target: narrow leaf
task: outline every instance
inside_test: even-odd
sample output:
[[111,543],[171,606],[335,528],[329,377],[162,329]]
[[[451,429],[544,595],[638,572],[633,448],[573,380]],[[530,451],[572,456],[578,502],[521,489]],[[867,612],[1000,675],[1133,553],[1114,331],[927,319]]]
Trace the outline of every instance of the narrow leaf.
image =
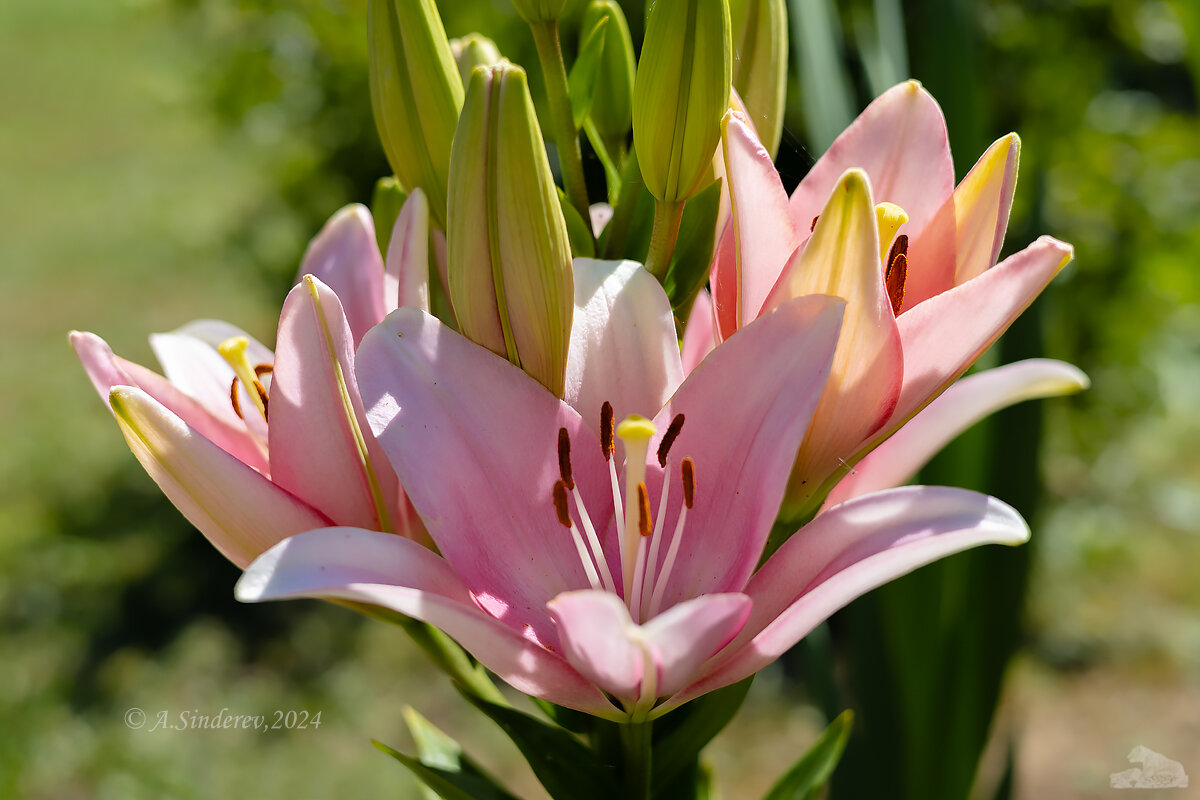
[[793,45],[798,61],[807,139],[816,152],[823,152],[852,120],[856,103],[843,59],[842,46],[843,37],[835,4],[829,0],[789,0]]
[[583,40],[577,59],[570,72],[568,80],[568,89],[574,125],[577,130],[581,127],[591,108],[603,53],[609,17],[603,15]]
[[722,181],[717,179],[688,201],[684,208],[677,245],[663,285],[677,318],[685,319],[699,289],[707,280],[714,250],[716,233],[715,226],[720,206]]
[[654,744],[653,767],[653,783],[655,793],[662,791],[681,770],[694,763],[700,752],[729,722],[741,706],[753,681],[753,676],[738,683],[704,695],[665,717],[657,725],[661,728],[671,724],[672,729]]
[[844,749],[852,727],[853,712],[847,709],[831,723],[805,755],[777,782],[763,800],[815,800],[832,775]]
[[423,763],[420,759],[403,754],[380,742],[373,739],[372,743],[381,751],[391,756],[407,768],[427,787],[445,800],[517,800],[516,796],[506,791],[487,775],[475,768],[468,768],[455,769]]
[[595,246],[590,224],[590,220],[584,220],[560,188],[556,186],[559,202],[562,210],[572,254],[574,258],[581,257],[591,258],[595,256]]

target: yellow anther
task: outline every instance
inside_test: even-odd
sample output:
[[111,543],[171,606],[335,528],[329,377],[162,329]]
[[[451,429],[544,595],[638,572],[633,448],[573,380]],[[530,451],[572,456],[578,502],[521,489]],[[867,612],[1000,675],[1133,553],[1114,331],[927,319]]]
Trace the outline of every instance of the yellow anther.
[[648,442],[657,432],[656,427],[652,421],[639,415],[634,414],[626,417],[616,428],[616,436],[628,444],[635,441]]
[[907,213],[899,206],[889,202],[882,202],[875,206],[879,236],[881,263],[886,260],[892,242],[899,228],[908,221]]
[[255,367],[251,362],[247,353],[249,342],[248,338],[244,336],[237,336],[226,340],[218,346],[218,352],[229,363],[238,379],[242,382],[255,405],[265,420],[267,416],[267,409],[264,401],[265,391],[257,377]]

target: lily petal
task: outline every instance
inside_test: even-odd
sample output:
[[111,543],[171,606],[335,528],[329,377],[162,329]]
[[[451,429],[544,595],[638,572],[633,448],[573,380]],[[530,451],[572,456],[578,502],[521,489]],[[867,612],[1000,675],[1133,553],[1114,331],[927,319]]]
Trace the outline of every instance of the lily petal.
[[341,300],[356,346],[368,330],[385,317],[384,282],[384,267],[374,232],[374,225],[368,210],[360,204],[351,204],[337,212],[310,243],[302,261],[298,278],[310,273],[331,288]]
[[684,379],[670,302],[658,281],[634,261],[602,261],[578,257],[573,263],[575,306],[566,371],[565,398],[599,437],[600,408],[606,400],[612,403],[618,419],[633,412],[649,417],[662,407]]
[[732,641],[744,626],[751,613],[752,601],[748,596],[738,593],[704,595],[678,604],[642,625],[642,633],[658,668],[658,696],[668,696],[677,692],[694,679],[700,666]]
[[529,629],[543,642],[553,647],[556,634],[544,607],[558,593],[588,586],[587,578],[568,532],[557,522],[551,489],[559,477],[555,455],[559,427],[566,428],[571,438],[575,478],[601,531],[612,517],[611,497],[599,443],[576,412],[519,369],[416,309],[400,308],[366,336],[357,355],[359,385],[368,411],[367,418],[434,542],[487,611],[518,631]]
[[276,543],[299,532],[328,525],[330,520],[199,434],[144,391],[130,386],[117,386],[110,393],[110,403],[122,432],[135,456],[175,506],[229,559],[242,568]]
[[[795,299],[756,321],[720,346],[698,365],[654,422],[663,433],[677,413],[685,414],[685,423],[670,452],[674,458],[692,457],[695,467],[695,494],[665,598],[664,608],[697,595],[740,590],[759,559],[780,504],[794,457],[828,377],[844,306],[841,300],[821,295]],[[670,509],[663,529],[672,531],[680,509]],[[676,474],[665,473],[665,480],[679,481]],[[651,441],[651,459],[658,444]]]
[[999,410],[1022,401],[1075,393],[1089,387],[1088,377],[1073,365],[1049,359],[1028,359],[961,378],[855,466],[854,471],[838,484],[825,501],[826,510],[855,497],[899,486],[908,480],[948,443],[977,422]]
[[901,206],[908,214],[910,230],[922,230],[954,189],[954,173],[944,117],[934,98],[917,81],[907,81],[888,90],[871,103],[835,141],[800,183],[790,200],[793,218],[799,230],[807,230],[815,216],[820,213],[843,173],[850,168],[862,168],[869,175],[876,202],[890,202]]
[[882,276],[875,209],[868,178],[860,169],[847,170],[823,211],[811,238],[785,273],[771,300],[815,294],[837,295],[847,301],[846,314],[832,372],[806,438],[797,455],[788,492],[788,504],[800,504],[836,470],[843,459],[883,426],[894,410],[901,388],[903,372],[901,341]]
[[428,312],[430,308],[429,266],[429,215],[428,204],[424,194],[419,188],[415,188],[406,200],[396,220],[387,254],[383,289],[384,293],[384,310],[387,314],[401,306],[413,306]]
[[69,338],[70,342],[101,398],[108,404],[111,390],[118,386],[128,386],[140,388],[198,433],[237,459],[264,475],[268,474],[267,460],[241,421],[231,422],[182,392],[164,377],[146,368],[115,356],[105,341],[90,333],[72,332]]
[[973,279],[926,301],[903,313],[897,320],[904,356],[903,387],[889,427],[895,427],[909,418],[963,373],[1008,327],[1073,257],[1073,247],[1044,235],[1028,247]]
[[1015,510],[994,498],[960,489],[918,486],[905,487],[862,497],[843,504],[816,518],[799,533],[788,539],[746,586],[745,593],[754,602],[750,618],[737,638],[712,662],[712,672],[671,701],[672,706],[749,676],[775,660],[836,611],[872,589],[924,565],[954,553],[986,543],[1017,545],[1028,540],[1029,529]]
[[397,479],[378,443],[370,436],[361,399],[355,383],[352,335],[337,295],[315,277],[307,274],[286,298],[280,320],[278,349],[270,394],[269,419],[269,449],[274,482],[310,502],[332,519],[345,524],[394,533],[397,520]]
[[[241,329],[231,324],[215,320],[198,320],[167,333],[150,334],[150,344],[167,380],[184,393],[200,402],[209,412],[236,427],[244,427],[248,423],[243,421],[234,410],[230,397],[231,384],[236,376],[232,368],[216,349],[224,342],[235,337],[245,338],[248,344],[246,354],[252,364],[272,364],[273,358],[271,351]],[[239,383],[237,388],[242,409],[253,409],[253,402],[245,388]],[[265,435],[265,427],[256,425],[256,433]],[[249,423],[253,425],[257,421],[252,417]]]
[[717,345],[714,327],[715,322],[712,299],[707,290],[702,288],[697,295],[688,318],[681,344],[681,355],[684,374],[689,375],[695,368]]
[[726,228],[713,270],[716,311],[723,338],[757,318],[789,258],[800,243],[800,236],[792,220],[787,195],[771,158],[744,115],[730,110],[723,119],[723,150],[732,210],[732,225]]
[[234,592],[243,603],[303,597],[318,597],[367,603],[435,625],[467,648],[485,666],[520,691],[573,709],[617,719],[617,710],[562,659],[478,610],[468,591],[446,561],[417,544],[397,536],[353,528],[328,528],[300,534],[267,551],[246,570]]

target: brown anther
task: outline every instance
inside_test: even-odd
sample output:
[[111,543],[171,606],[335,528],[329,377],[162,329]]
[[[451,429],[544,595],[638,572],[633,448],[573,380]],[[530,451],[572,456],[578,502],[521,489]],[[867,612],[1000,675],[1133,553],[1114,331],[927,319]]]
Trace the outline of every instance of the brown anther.
[[264,420],[268,419],[268,394],[263,384],[256,380],[255,379],[253,386],[259,397],[262,403]]
[[244,419],[240,406],[240,403],[238,395],[238,381],[236,377],[232,379],[230,390],[230,398],[233,409],[239,418]]
[[814,231],[816,226],[819,219],[819,215],[814,217],[810,226],[810,232]]
[[683,486],[685,506],[690,510],[693,506],[694,502],[695,486],[694,463],[690,457],[685,457],[682,461],[680,466],[681,472],[681,478]]
[[897,255],[906,255],[908,250],[909,239],[906,234],[899,234],[894,240],[888,254],[887,263],[889,265],[894,261]]
[[903,305],[907,268],[907,258],[904,252],[898,252],[890,261],[885,274],[885,284],[894,315],[899,315]]
[[273,366],[268,364],[262,363],[264,364],[259,364],[254,367],[255,376],[260,378],[264,375],[273,373]]
[[602,406],[601,411],[600,429],[601,435],[601,445],[605,460],[608,461],[612,459],[614,452],[614,412],[611,403],[605,401]]
[[558,458],[561,481],[567,490],[572,490],[576,487],[573,478],[570,457],[570,442],[568,433],[565,428],[560,428],[558,435]]
[[657,458],[660,466],[665,468],[668,453],[673,443],[680,433],[684,423],[684,415],[680,413],[675,416],[661,439],[657,452]]
[[638,483],[638,527],[640,535],[644,537],[650,536],[652,530],[650,505],[649,504],[648,493],[645,482]]
[[553,491],[553,500],[558,520],[564,527],[570,528],[572,524],[570,518],[567,497],[567,488],[561,480],[554,484]]

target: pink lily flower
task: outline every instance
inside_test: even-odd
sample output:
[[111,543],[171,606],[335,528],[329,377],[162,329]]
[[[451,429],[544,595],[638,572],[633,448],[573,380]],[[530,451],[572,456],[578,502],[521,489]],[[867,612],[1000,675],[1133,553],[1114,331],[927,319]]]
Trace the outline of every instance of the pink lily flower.
[[710,690],[739,681],[770,663],[836,610],[873,587],[947,554],[984,543],[1021,544],[1029,531],[1015,511],[992,498],[959,489],[907,487],[848,501],[818,518],[755,571],[786,488],[790,469],[830,372],[845,303],[832,297],[803,297],[782,304],[710,353],[675,389],[683,367],[666,296],[642,268],[619,265],[597,280],[598,262],[576,263],[577,306],[568,367],[568,402],[555,397],[520,370],[416,309],[400,309],[367,335],[358,353],[358,370],[369,421],[438,548],[436,553],[401,538],[347,527],[305,532],[272,548],[246,570],[235,593],[250,602],[308,596],[373,604],[439,626],[516,690],[614,721],[652,718]]
[[747,122],[732,111],[726,118],[723,145],[733,212],[713,262],[711,307],[697,303],[698,322],[712,318],[711,340],[694,346],[705,350],[792,297],[824,293],[844,297],[848,307],[831,379],[799,453],[783,513],[788,519],[807,516],[851,466],[949,386],[1001,335],[1074,255],[1071,246],[1046,236],[998,264],[1016,180],[1020,140],[1013,133],[995,142],[956,188],[943,115],[931,95],[911,80],[880,95],[833,144],[788,199],[770,158]]
[[301,277],[282,305],[276,353],[228,322],[196,321],[171,333],[151,335],[151,345],[164,370],[165,376],[116,356],[101,337],[74,331],[69,339],[97,391],[109,405],[133,453],[172,502],[225,556],[242,568],[279,541],[305,530],[343,523],[424,540],[425,533],[381,447],[370,431],[354,376],[354,349],[366,331],[400,303],[428,306],[422,280],[426,274],[427,208],[416,191],[398,218],[386,269],[377,247],[371,218],[363,206],[350,206],[335,215],[312,242],[301,266]]

